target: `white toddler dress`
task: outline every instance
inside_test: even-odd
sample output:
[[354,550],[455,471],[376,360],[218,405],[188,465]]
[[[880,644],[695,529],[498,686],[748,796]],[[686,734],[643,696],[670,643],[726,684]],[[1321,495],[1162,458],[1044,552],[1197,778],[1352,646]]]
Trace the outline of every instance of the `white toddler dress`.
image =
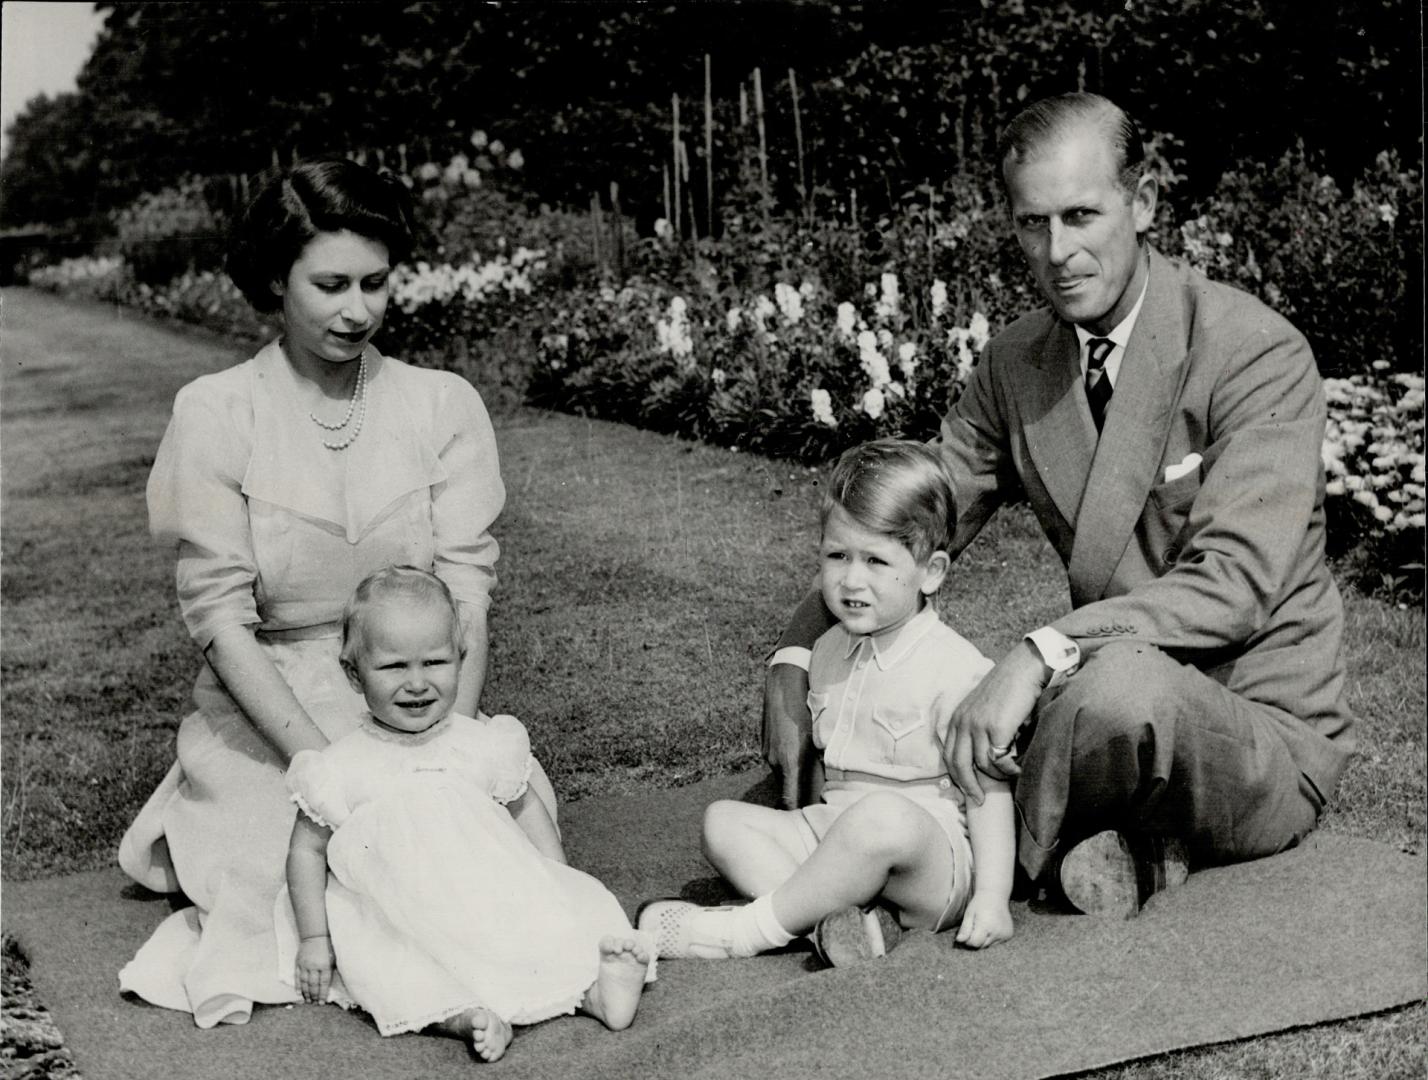
[[[532,761],[526,730],[513,716],[471,718],[454,713],[422,733],[407,734],[380,727],[368,716],[357,729],[322,750],[295,754],[286,778],[294,800],[311,819],[334,830],[328,848],[327,914],[339,977],[332,1000],[370,1012],[383,1036],[415,1030],[481,1005],[513,1024],[528,1024],[575,1011],[598,974],[600,938],[634,933],[617,899],[593,877],[541,855],[504,806],[525,792]],[[286,890],[278,898],[279,977],[292,983],[298,933]]]

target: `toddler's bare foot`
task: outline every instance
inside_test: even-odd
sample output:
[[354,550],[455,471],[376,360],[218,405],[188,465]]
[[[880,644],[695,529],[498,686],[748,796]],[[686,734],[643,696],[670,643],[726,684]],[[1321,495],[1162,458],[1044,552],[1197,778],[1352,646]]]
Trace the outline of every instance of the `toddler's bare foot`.
[[476,1055],[486,1062],[494,1062],[503,1056],[513,1036],[511,1025],[486,1008],[480,1006],[441,1022],[438,1026],[443,1032],[468,1042]]
[[585,1010],[612,1030],[624,1030],[632,1022],[638,1007],[651,954],[650,946],[641,936],[607,936],[600,941],[600,963],[596,982],[587,993],[584,1004]]

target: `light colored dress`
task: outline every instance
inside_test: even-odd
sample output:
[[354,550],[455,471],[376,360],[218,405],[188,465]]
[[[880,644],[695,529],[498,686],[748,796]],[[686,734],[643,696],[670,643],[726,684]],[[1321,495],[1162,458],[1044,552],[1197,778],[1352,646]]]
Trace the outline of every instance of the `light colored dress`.
[[[234,368],[199,378],[179,392],[147,486],[151,529],[158,539],[176,542],[178,599],[188,630],[201,649],[226,627],[253,627],[260,645],[322,732],[334,740],[356,727],[365,707],[338,666],[340,612],[353,588],[369,571],[402,562],[435,571],[463,605],[487,606],[499,548],[488,530],[505,502],[493,430],[477,391],[454,373],[418,369],[368,350],[367,413],[360,437],[341,453],[322,446],[323,433],[300,406],[296,378],[276,341]],[[193,689],[195,710],[179,726],[176,763],[127,831],[120,846],[119,863],[134,880],[155,891],[182,891],[195,905],[170,916],[119,975],[122,988],[161,1006],[190,1011],[200,1027],[247,1020],[254,1002],[277,1003],[300,999],[276,977],[273,901],[281,887],[294,810],[284,780],[286,764],[237,707],[207,664]]]
[[[321,751],[302,751],[293,757],[286,780],[296,802],[313,820],[334,830],[328,848],[327,918],[339,976],[334,1001],[357,1004],[371,1014],[383,1036],[415,1031],[481,1004],[511,1023],[528,1024],[575,1011],[598,974],[600,938],[634,933],[617,899],[592,876],[541,855],[504,806],[525,793],[532,760],[525,728],[512,716],[470,718],[454,713],[416,735],[383,729],[368,717],[355,731]],[[276,905],[280,978],[292,981],[298,937],[286,892]]]

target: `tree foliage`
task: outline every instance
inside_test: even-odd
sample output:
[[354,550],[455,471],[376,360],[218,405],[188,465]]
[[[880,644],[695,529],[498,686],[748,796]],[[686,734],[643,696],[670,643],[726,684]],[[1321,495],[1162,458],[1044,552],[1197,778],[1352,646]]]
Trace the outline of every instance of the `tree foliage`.
[[663,164],[670,158],[670,95],[680,94],[696,183],[701,172],[704,54],[712,59],[718,183],[731,183],[737,161],[739,93],[756,67],[762,72],[774,196],[786,206],[799,203],[789,68],[799,80],[807,187],[840,205],[855,197],[871,211],[895,203],[921,183],[986,164],[997,127],[1031,96],[1080,87],[1102,90],[1134,108],[1149,130],[1172,133],[1183,142],[1192,193],[1208,193],[1222,172],[1244,158],[1270,162],[1300,139],[1319,164],[1351,176],[1386,148],[1419,160],[1417,18],[1407,0],[1026,0],[701,2],[457,3],[441,2],[123,2],[101,3],[106,23],[74,95],[36,99],[14,124],[10,153],[0,167],[0,219],[9,224],[94,217],[191,175],[251,174],[280,159],[370,146],[442,161],[479,128],[524,151],[531,199],[579,204],[615,179],[630,205],[648,217],[661,208]]

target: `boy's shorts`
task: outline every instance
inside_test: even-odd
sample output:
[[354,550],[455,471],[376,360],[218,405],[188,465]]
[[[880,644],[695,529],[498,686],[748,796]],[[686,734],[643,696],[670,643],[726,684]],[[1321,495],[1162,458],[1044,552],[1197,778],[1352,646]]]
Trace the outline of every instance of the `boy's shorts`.
[[944,910],[933,929],[939,932],[959,923],[972,889],[973,879],[972,853],[962,806],[962,796],[949,777],[912,781],[898,781],[869,774],[826,767],[822,802],[801,808],[800,831],[807,853],[811,854],[837,819],[852,805],[874,791],[892,791],[905,797],[929,813],[946,834],[953,859],[953,878]]

